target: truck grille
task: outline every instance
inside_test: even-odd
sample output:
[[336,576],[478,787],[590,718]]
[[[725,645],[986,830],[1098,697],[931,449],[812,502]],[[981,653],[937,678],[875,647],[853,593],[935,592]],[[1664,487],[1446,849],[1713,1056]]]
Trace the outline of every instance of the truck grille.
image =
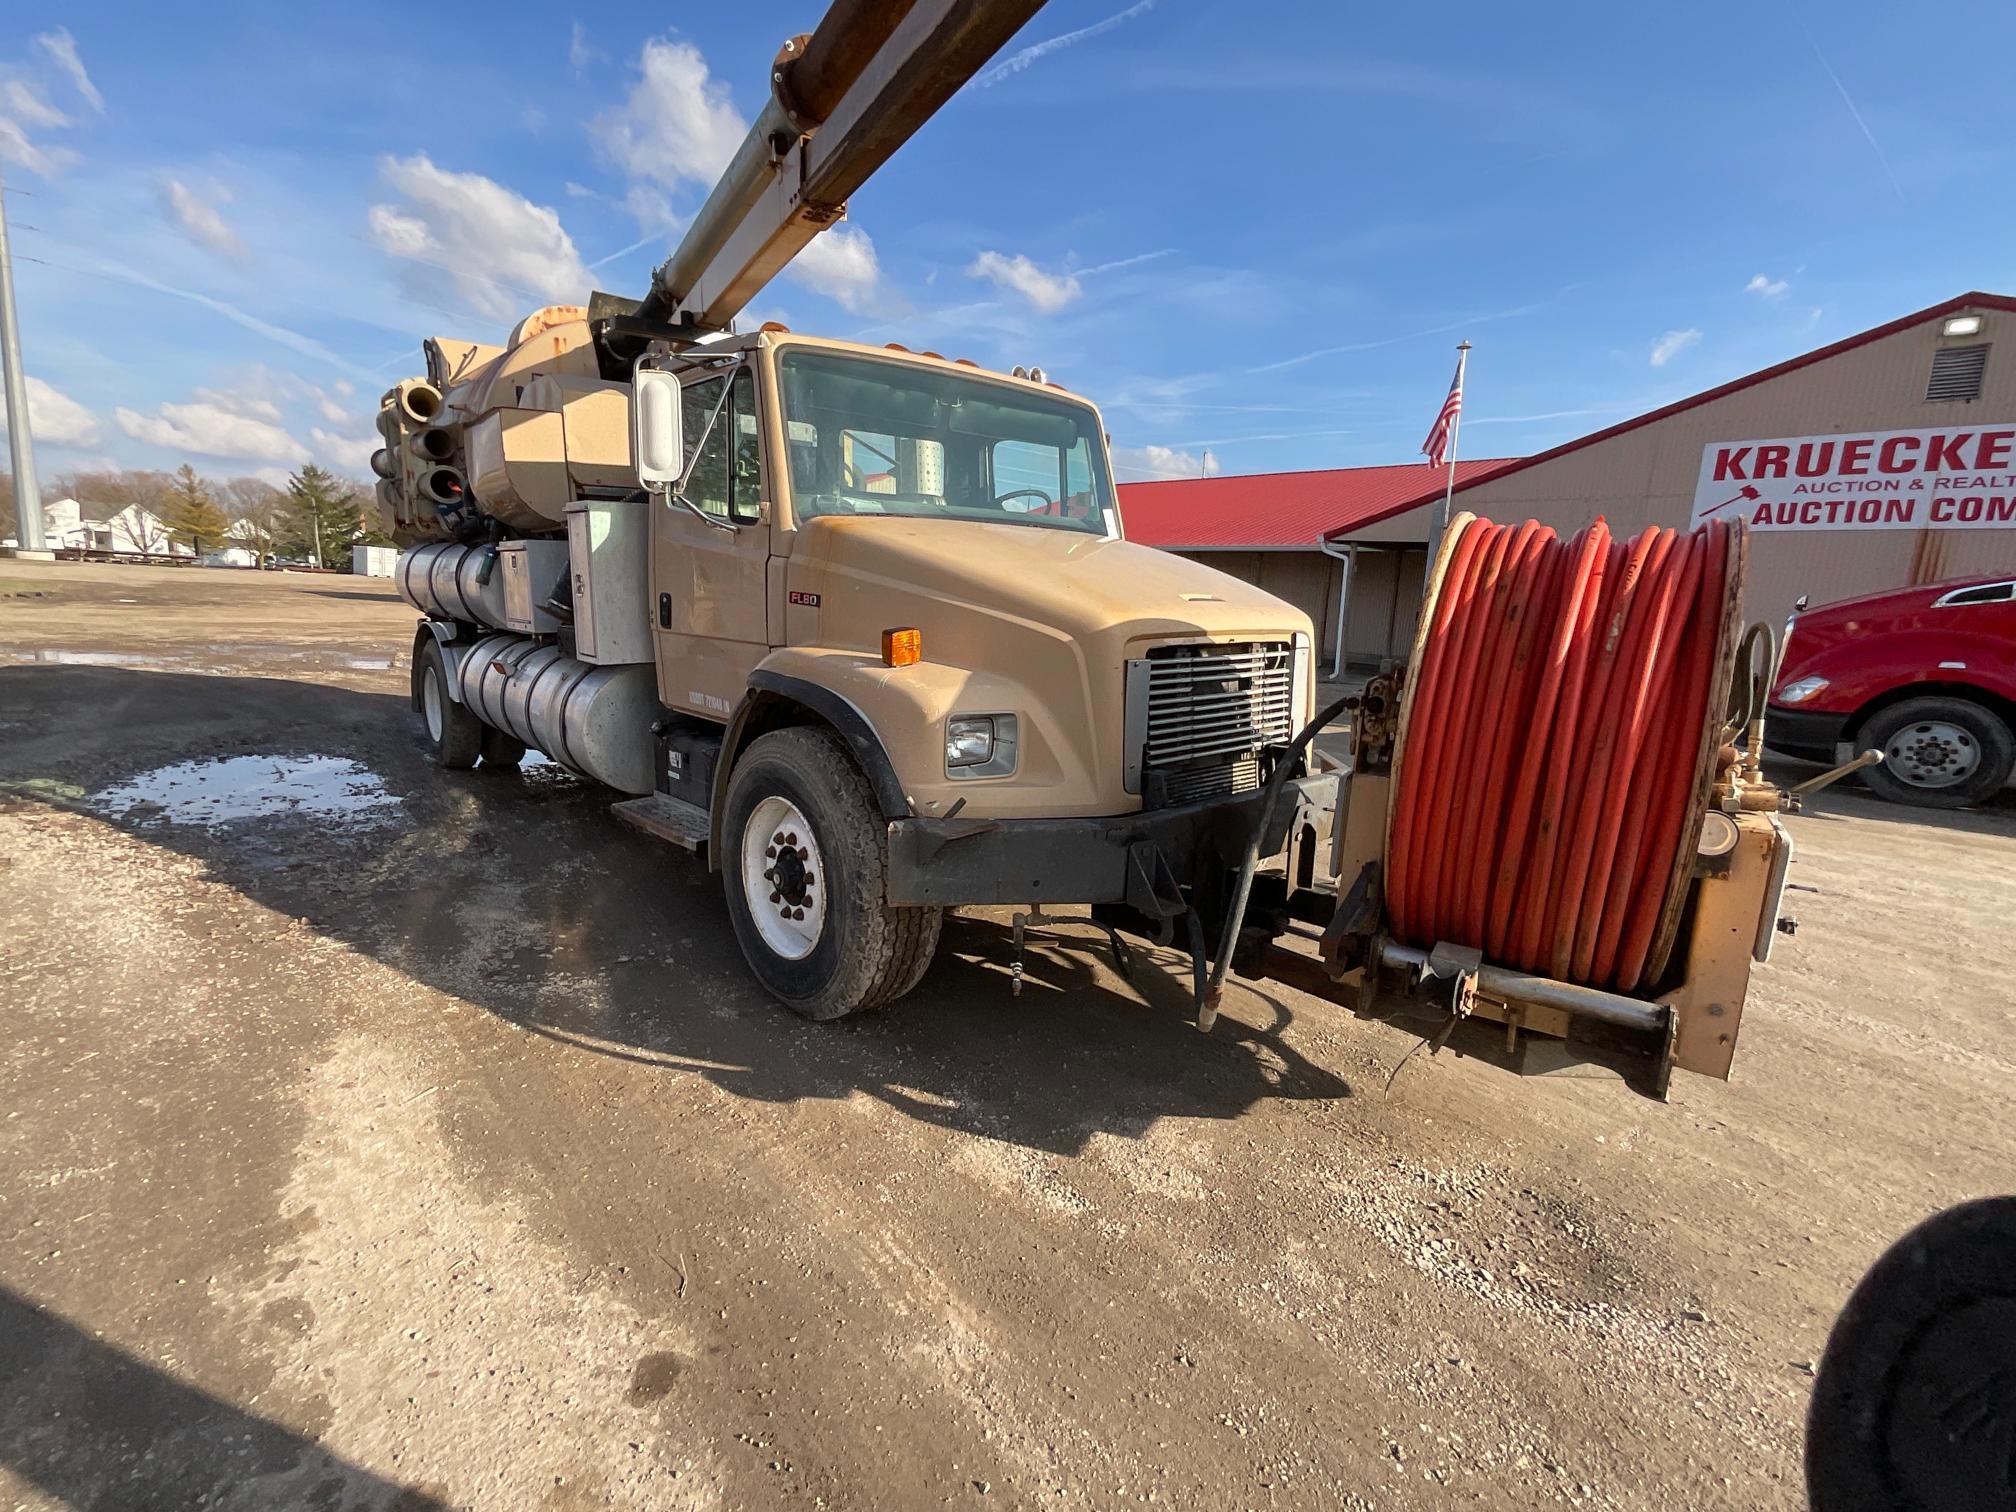
[[1151,649],[1146,659],[1129,663],[1128,732],[1131,752],[1139,752],[1138,788],[1154,803],[1178,803],[1254,789],[1262,780],[1256,754],[1266,747],[1293,739],[1294,656],[1288,643],[1263,642],[1222,645],[1175,645]]

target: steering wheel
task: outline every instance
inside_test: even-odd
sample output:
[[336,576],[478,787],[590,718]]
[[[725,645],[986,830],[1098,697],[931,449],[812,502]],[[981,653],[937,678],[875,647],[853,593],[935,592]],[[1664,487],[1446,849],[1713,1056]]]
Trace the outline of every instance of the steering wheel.
[[[1009,499],[1024,496],[1030,496],[1040,501],[1039,507],[1047,508],[1053,503],[1048,494],[1039,488],[1025,487],[1010,490],[995,497],[994,502],[996,506],[1004,507]],[[1033,509],[1017,512],[1037,512]]]

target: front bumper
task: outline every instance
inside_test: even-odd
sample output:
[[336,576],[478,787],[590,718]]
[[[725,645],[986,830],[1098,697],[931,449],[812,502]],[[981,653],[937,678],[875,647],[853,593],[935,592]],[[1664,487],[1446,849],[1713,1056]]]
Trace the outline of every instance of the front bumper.
[[[891,904],[934,906],[1035,903],[1072,904],[1128,903],[1150,917],[1168,917],[1172,900],[1168,884],[1193,885],[1206,876],[1239,866],[1265,797],[1263,789],[1192,804],[1111,817],[1013,820],[907,818],[890,823],[887,895]],[[1281,851],[1298,810],[1335,807],[1337,776],[1323,773],[1290,780],[1282,794],[1259,850],[1263,859]]]
[[1766,748],[1788,755],[1831,764],[1836,758],[1837,744],[1845,738],[1848,720],[1845,714],[1775,705],[1768,705],[1765,731]]

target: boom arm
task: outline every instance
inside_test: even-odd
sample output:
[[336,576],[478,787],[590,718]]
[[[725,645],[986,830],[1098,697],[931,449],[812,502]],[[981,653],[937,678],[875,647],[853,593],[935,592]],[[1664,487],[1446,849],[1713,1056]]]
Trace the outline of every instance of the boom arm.
[[704,331],[723,329],[819,232],[845,215],[845,201],[1042,7],[1043,0],[836,0],[813,34],[788,41],[772,69],[772,96],[672,256],[655,272],[652,288],[635,314],[643,320]]

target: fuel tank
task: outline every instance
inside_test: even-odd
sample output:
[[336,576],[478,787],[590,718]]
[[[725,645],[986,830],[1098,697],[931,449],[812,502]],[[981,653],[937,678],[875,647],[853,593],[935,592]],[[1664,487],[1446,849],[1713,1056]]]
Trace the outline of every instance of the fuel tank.
[[654,788],[652,724],[659,714],[653,666],[593,666],[562,654],[556,646],[508,633],[482,638],[461,657],[456,674],[463,704],[482,721],[541,751],[570,770],[627,793],[646,794]]

